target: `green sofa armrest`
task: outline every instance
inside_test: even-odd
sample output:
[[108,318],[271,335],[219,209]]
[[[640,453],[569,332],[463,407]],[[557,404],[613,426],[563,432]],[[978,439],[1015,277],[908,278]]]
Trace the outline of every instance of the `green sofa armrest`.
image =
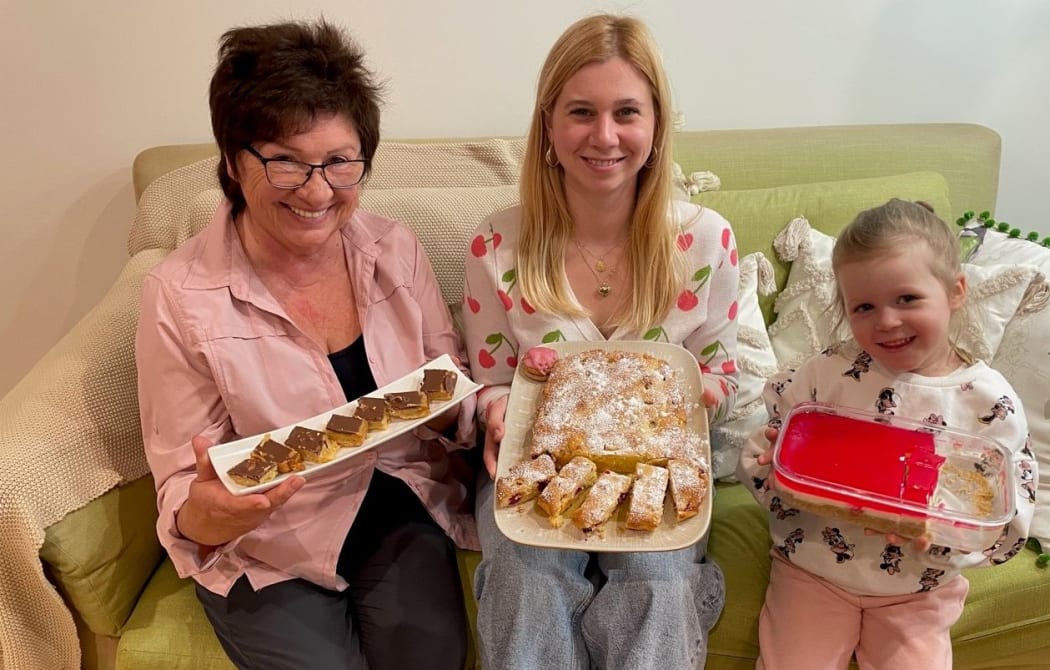
[[[0,586],[0,624],[19,644],[10,648],[4,639],[4,662],[19,667],[67,667],[79,656],[76,622],[79,617],[94,633],[111,634],[127,612],[115,612],[106,617],[83,616],[80,579],[97,574],[114,557],[126,553],[129,539],[112,534],[102,525],[83,528],[93,542],[70,547],[47,544],[47,530],[120,484],[141,478],[148,470],[142,447],[137,404],[133,343],[143,276],[164,256],[164,252],[146,252],[130,259],[106,295],[60,340],[0,402],[0,440],[6,468],[0,480],[0,514],[4,528]],[[102,540],[118,542],[116,547],[104,546]],[[77,566],[72,569],[65,559],[74,559]]]
[[50,566],[50,573],[65,597],[94,634],[118,636],[135,606],[140,594],[164,555],[156,534],[156,495],[152,476],[145,476],[127,485],[115,488],[48,528],[39,556]]

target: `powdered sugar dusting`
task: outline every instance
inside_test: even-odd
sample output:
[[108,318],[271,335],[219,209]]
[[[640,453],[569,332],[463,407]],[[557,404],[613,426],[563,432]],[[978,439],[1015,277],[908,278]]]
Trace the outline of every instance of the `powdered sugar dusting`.
[[702,438],[687,428],[687,417],[695,408],[669,361],[646,354],[617,351],[592,350],[562,358],[555,364],[541,397],[533,431],[532,454],[549,453],[562,463],[575,453],[597,458],[604,456],[630,458],[632,471],[634,462],[682,458],[706,466],[702,454]]

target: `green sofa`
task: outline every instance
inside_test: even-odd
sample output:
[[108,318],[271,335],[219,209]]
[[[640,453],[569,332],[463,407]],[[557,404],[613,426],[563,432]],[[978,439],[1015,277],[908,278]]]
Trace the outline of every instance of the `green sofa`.
[[[91,467],[55,474],[45,469],[25,475],[44,483],[29,502],[13,500],[18,487],[0,487],[0,523],[18,513],[38,524],[38,561],[8,562],[0,577],[24,580],[25,589],[0,591],[21,612],[30,593],[48,606],[18,621],[0,620],[0,628],[20,632],[4,638],[4,668],[24,667],[11,652],[23,642],[40,658],[59,659],[47,667],[75,667],[77,651],[52,640],[76,626],[82,668],[164,668],[209,669],[230,668],[188,582],[179,580],[155,539],[155,493],[135,433],[137,429],[132,346],[138,291],[143,274],[192,231],[215,200],[213,145],[151,147],[135,158],[133,177],[140,208],[128,241],[129,263],[109,294],[0,402],[0,442],[6,455],[53,448],[45,430],[69,420],[70,406],[79,412],[76,425],[88,427],[78,448],[95,454]],[[953,217],[967,210],[995,210],[1001,140],[993,130],[969,124],[916,124],[677,132],[675,157],[685,174],[708,170],[719,176],[722,189],[693,196],[724,214],[734,225],[742,255],[762,250],[775,267],[777,285],[783,287],[788,270],[770,247],[775,233],[800,214],[821,230],[834,233],[860,209],[896,196],[927,199]],[[469,231],[485,213],[513,202],[523,144],[520,138],[383,142],[362,205],[413,224],[429,251],[450,304],[457,305],[461,273],[458,264]],[[972,586],[965,613],[953,630],[956,668],[1046,668],[1050,660],[1050,574],[1036,566],[1036,551],[1029,547],[1008,564],[969,573]],[[712,635],[707,667],[717,669],[753,668],[757,650],[757,620],[769,568],[769,545],[763,512],[740,484],[718,483],[709,551],[726,572],[727,605]],[[463,582],[471,617],[476,613],[469,580],[480,555],[461,551]],[[762,301],[768,324],[773,317],[771,296]],[[85,505],[69,510],[71,496]],[[83,481],[105,482],[84,488]]]

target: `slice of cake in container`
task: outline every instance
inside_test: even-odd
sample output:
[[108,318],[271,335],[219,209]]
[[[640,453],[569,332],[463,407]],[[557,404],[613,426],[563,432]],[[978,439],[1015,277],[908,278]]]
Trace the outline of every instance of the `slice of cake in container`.
[[1011,453],[999,443],[961,430],[824,403],[801,403],[786,416],[774,447],[774,485],[785,505],[858,524],[872,529],[909,538],[928,537],[933,543],[965,551],[979,551],[993,544],[1013,515],[1014,481],[1007,469]]

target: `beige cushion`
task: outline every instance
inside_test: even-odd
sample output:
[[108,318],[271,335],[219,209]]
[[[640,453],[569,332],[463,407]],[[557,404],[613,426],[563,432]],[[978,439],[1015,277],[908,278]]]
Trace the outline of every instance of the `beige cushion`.
[[465,188],[407,188],[392,190],[364,190],[361,200],[361,208],[407,224],[415,230],[432,264],[446,302],[452,306],[461,303],[464,278],[464,258],[469,242],[469,237],[484,218],[494,211],[510,206],[518,201],[518,187],[509,185]]
[[518,184],[525,145],[523,138],[470,141],[439,141],[423,143],[381,142],[374,159],[372,172],[365,185],[366,189],[380,189],[425,187],[473,187]]

